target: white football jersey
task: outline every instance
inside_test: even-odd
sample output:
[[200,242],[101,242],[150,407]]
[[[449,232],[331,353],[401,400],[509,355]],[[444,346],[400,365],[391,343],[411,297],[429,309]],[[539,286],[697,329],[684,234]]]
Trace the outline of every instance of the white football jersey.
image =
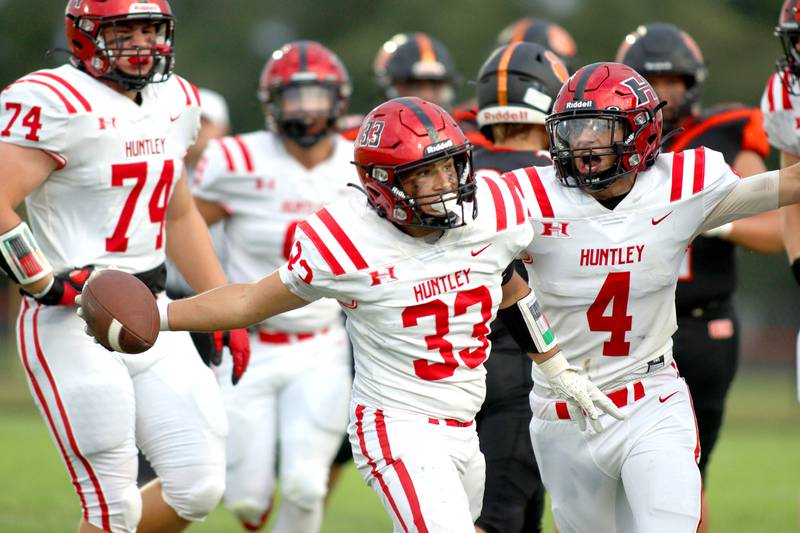
[[378,409],[396,408],[438,418],[471,422],[485,397],[485,370],[482,364],[489,354],[490,343],[487,337],[502,296],[502,272],[527,245],[533,235],[526,221],[522,201],[504,181],[480,178],[477,189],[478,216],[471,220],[472,206],[467,204],[468,225],[445,231],[437,240],[412,238],[376,214],[362,198],[341,201],[317,212],[299,225],[289,262],[280,268],[281,278],[290,290],[309,302],[325,296],[339,301],[347,316],[347,328],[354,349],[356,373],[353,389],[353,401]]
[[800,155],[800,83],[785,71],[780,74],[776,72],[768,80],[761,102],[761,110],[764,116],[764,128],[770,143],[774,147],[792,154]]
[[[231,282],[248,282],[274,272],[288,259],[298,223],[328,204],[338,200],[353,190],[346,185],[358,180],[356,169],[350,162],[353,158],[353,144],[336,135],[334,141],[334,150],[330,158],[309,170],[296,161],[285,149],[279,137],[270,132],[260,131],[239,136],[220,139],[209,144],[194,176],[193,187],[195,196],[222,205],[229,215],[224,222],[225,241],[227,252],[226,271]],[[320,330],[341,321],[339,305],[334,300],[322,300],[303,308],[268,319],[264,324],[269,329],[288,332],[310,332]]]
[[[652,168],[638,174],[633,188],[615,209],[609,210],[581,189],[564,187],[557,178],[553,167],[531,167],[506,174],[506,179],[523,192],[535,235],[525,261],[533,287],[565,355],[572,365],[582,368],[596,385],[606,390],[626,381],[639,369],[647,370],[647,363],[664,355],[664,365],[671,361],[672,335],[676,329],[675,288],[686,247],[699,232],[730,220],[711,220],[710,213],[740,181],[724,160],[722,154],[705,148],[676,153],[661,154]],[[534,364],[533,376],[536,383],[546,386],[547,381]]]
[[143,89],[141,106],[70,64],[55,69],[38,71],[23,77],[5,89],[0,97],[0,141],[43,150],[55,159],[59,166],[40,187],[25,199],[30,225],[39,244],[56,271],[87,265],[113,266],[134,273],[154,268],[165,260],[165,216],[174,185],[182,176],[185,151],[196,140],[200,111],[197,90],[188,82],[175,75],[164,83],[152,84]]

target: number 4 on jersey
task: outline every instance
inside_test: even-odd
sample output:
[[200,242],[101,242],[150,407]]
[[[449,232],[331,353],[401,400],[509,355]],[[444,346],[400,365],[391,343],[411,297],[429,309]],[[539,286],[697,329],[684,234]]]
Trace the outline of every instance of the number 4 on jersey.
[[[610,339],[603,344],[603,356],[627,356],[630,352],[630,342],[625,340],[626,333],[632,329],[632,321],[633,317],[627,314],[630,289],[630,272],[611,272],[607,277],[595,300],[586,312],[590,331],[606,331],[611,333]],[[611,303],[611,315],[604,314]]]

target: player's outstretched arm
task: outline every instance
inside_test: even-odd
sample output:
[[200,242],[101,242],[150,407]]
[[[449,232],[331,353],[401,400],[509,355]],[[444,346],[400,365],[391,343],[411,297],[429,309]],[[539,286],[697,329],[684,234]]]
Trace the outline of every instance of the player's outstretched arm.
[[519,275],[515,271],[503,285],[503,297],[498,315],[522,351],[526,352],[547,378],[551,389],[568,402],[571,416],[578,421],[581,430],[586,429],[586,416],[594,430],[598,432],[603,430],[599,417],[602,411],[620,420],[626,417],[578,368],[570,366],[567,360],[561,352],[554,334],[542,312],[533,292]]
[[[786,251],[795,278],[800,284],[800,204],[781,208],[781,219],[783,239]],[[784,167],[795,165],[800,161],[800,156],[782,150],[781,155],[781,166]]]
[[203,293],[193,297],[176,301],[161,309],[162,330],[200,331],[207,332],[244,328],[258,323],[268,318],[303,306],[309,303],[290,292],[282,282],[277,271],[270,275],[252,283],[227,285]]

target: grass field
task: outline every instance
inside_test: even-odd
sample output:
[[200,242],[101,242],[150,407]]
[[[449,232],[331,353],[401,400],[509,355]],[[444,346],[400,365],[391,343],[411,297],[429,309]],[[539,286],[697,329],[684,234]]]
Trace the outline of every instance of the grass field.
[[[800,408],[794,398],[794,375],[788,371],[751,371],[741,372],[735,383],[721,440],[712,460],[708,490],[713,510],[712,531],[719,533],[784,533],[800,531],[798,508],[800,504]],[[4,486],[0,493],[0,533],[57,533],[74,531],[79,513],[78,502],[41,419],[34,411],[16,362],[0,359],[0,478]],[[323,529],[325,533],[377,533],[391,531],[390,523],[377,499],[351,466],[346,472],[330,503]],[[223,509],[218,509],[206,522],[193,528],[195,532],[218,533],[242,531]],[[546,531],[553,531],[548,516]]]

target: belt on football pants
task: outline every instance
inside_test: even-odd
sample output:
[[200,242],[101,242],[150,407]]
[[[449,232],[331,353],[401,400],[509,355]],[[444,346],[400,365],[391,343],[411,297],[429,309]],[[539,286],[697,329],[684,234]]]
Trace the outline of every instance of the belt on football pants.
[[[645,389],[642,381],[636,381],[625,386],[626,387],[607,393],[606,396],[619,408],[629,405],[645,397]],[[567,420],[571,419],[566,401],[558,401],[553,403],[558,420]]]
[[433,417],[429,417],[428,420],[429,423],[435,425],[445,425],[451,427],[469,427],[473,425],[474,419],[467,422],[464,422],[453,419],[438,419]]
[[260,342],[268,344],[290,344],[307,340],[326,333],[330,330],[327,327],[323,329],[315,332],[276,332],[260,330],[258,332],[258,337]]

